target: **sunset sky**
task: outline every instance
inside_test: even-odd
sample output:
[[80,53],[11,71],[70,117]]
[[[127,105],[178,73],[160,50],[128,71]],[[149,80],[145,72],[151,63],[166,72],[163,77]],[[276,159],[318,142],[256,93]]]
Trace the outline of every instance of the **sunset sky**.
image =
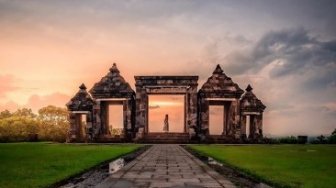
[[28,107],[36,111],[40,108],[49,104],[63,106],[78,90],[79,85],[84,82],[89,89],[106,74],[115,61],[122,74],[134,89],[134,75],[200,75],[199,88],[211,74],[217,64],[221,65],[225,73],[244,89],[249,83],[254,88],[253,92],[260,98],[267,107],[264,116],[264,133],[273,135],[306,134],[314,135],[331,133],[336,127],[336,1],[296,0],[244,0],[240,1],[230,0],[226,1],[182,0],[95,0],[0,0],[0,110],[8,109],[12,111],[22,107]]

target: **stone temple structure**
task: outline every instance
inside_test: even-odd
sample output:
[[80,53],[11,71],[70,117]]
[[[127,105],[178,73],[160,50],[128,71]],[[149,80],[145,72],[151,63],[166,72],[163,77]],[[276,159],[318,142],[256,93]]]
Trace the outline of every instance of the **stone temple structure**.
[[[263,112],[266,107],[254,94],[249,84],[244,92],[230,77],[225,74],[218,64],[213,73],[198,91],[198,76],[135,76],[135,85],[136,91],[134,91],[121,75],[115,63],[113,64],[108,73],[88,91],[84,84],[81,85],[77,94],[66,104],[69,111],[70,130],[68,137],[68,142],[132,142],[183,143],[211,142],[214,143],[240,143],[248,141],[258,141],[263,135]],[[162,132],[158,133],[149,131],[149,99],[149,95],[184,95],[184,118],[183,131],[179,133],[169,132]],[[223,107],[222,125],[218,125],[221,131],[215,134],[210,134],[210,117],[209,108],[212,106],[219,106]],[[117,113],[122,114],[122,120],[121,125],[117,126],[110,122],[110,116]],[[120,106],[120,111],[109,111],[111,105]]]

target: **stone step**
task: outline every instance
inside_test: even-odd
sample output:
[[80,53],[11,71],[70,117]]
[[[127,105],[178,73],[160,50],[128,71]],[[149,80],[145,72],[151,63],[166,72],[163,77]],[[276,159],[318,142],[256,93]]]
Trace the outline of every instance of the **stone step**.
[[141,141],[141,142],[146,143],[189,143],[189,134],[187,133],[149,133],[145,135],[145,136]]
[[147,143],[162,144],[186,144],[191,142],[187,139],[144,139],[138,142],[143,143]]
[[158,135],[154,136],[152,135],[150,136],[146,136],[143,138],[148,139],[189,139],[189,138],[188,134],[187,136],[166,136]]
[[188,135],[188,133],[172,132],[164,133],[166,132],[150,132],[145,135],[175,135],[179,136]]

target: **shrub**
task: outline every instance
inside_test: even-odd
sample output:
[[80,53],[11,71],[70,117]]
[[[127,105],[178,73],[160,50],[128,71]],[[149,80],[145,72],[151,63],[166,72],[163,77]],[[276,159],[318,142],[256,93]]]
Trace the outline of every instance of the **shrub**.
[[265,144],[280,144],[280,141],[278,139],[274,138],[269,138],[265,137],[262,139],[262,143]]
[[336,144],[336,135],[330,135],[332,136],[328,137],[328,143],[331,144]]
[[336,144],[336,128],[328,138],[328,143],[332,144]]
[[285,137],[279,138],[279,142],[283,144],[297,144],[298,142],[297,138],[293,136],[288,136],[290,137]]
[[4,118],[5,119],[0,119],[0,141],[4,142],[17,141],[27,141],[30,139],[28,139],[30,134],[37,134],[39,127],[38,122],[34,119],[29,117],[25,117],[13,116],[12,117]]
[[7,110],[0,112],[0,142],[6,142],[29,141],[34,141],[38,140],[64,142],[69,128],[69,124],[67,118],[67,110],[64,108],[60,108],[53,106],[48,106],[39,110],[39,114],[37,115],[33,113],[30,109],[19,109],[15,112],[11,113]]

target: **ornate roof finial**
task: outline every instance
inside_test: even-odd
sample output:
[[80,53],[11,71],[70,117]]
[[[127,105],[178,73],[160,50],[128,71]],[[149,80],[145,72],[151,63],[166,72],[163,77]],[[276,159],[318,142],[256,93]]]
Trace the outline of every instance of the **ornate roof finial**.
[[249,92],[253,90],[253,89],[249,83],[246,89],[247,92]]
[[112,67],[108,70],[110,70],[110,72],[115,73],[119,73],[119,71],[115,62],[114,62]]
[[84,83],[82,83],[79,88],[82,90],[86,90],[87,89]]
[[214,74],[222,74],[223,72],[223,71],[219,64],[218,63],[213,73]]

